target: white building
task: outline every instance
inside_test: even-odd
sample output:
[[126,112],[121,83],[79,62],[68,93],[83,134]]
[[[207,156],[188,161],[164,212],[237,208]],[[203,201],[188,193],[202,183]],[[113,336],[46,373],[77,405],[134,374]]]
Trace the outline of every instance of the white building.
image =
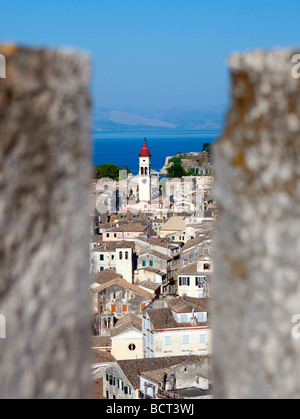
[[151,156],[148,148],[146,142],[145,138],[144,143],[139,156],[139,201],[151,202],[151,167],[150,160]]
[[166,300],[164,308],[145,308],[143,311],[143,352],[145,358],[194,355],[207,355],[211,353],[211,330],[208,323],[208,299],[198,299],[185,297],[181,298],[180,297]]

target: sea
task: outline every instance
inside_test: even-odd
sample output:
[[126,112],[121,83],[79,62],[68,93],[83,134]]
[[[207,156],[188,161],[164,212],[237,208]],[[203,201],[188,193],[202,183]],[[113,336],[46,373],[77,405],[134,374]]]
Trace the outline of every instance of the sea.
[[177,153],[201,152],[204,143],[210,143],[217,140],[220,136],[221,132],[217,131],[183,132],[154,132],[149,133],[140,131],[136,132],[96,132],[92,134],[93,145],[92,146],[92,162],[98,166],[104,163],[112,163],[122,168],[126,165],[133,174],[138,174],[139,154],[144,142],[144,138],[147,138],[147,143],[151,156],[151,167],[153,170],[160,171],[164,165],[167,157],[176,155]]

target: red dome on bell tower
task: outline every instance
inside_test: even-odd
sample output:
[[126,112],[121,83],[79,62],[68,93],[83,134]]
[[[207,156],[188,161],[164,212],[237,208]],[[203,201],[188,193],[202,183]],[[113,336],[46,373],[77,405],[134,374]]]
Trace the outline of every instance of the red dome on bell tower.
[[146,141],[146,137],[144,140],[144,143],[140,153],[139,157],[151,157],[150,152],[147,146]]

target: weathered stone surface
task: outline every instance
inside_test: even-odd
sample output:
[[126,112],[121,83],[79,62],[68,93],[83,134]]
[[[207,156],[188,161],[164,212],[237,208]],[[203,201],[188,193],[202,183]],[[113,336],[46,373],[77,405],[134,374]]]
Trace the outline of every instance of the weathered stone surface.
[[0,79],[0,312],[6,318],[6,339],[0,339],[0,398],[82,398],[90,396],[90,372],[89,355],[90,342],[88,285],[86,275],[89,269],[89,220],[88,183],[90,171],[90,140],[89,57],[75,52],[19,48],[12,45],[0,47],[0,52],[6,59],[6,79]]
[[292,77],[292,56],[297,52],[285,51],[257,52],[233,56],[230,61],[232,80],[232,105],[224,133],[216,148],[216,195],[221,207],[222,217],[217,229],[215,251],[216,266],[212,294],[212,322],[214,350],[214,389],[216,398],[298,398],[300,394],[300,341],[291,338],[292,316],[300,311],[300,117],[300,80]]

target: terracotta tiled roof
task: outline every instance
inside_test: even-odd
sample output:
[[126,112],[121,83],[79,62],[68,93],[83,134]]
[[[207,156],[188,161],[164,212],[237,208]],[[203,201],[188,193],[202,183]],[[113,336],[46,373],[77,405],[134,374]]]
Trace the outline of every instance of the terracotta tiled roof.
[[203,311],[204,312],[208,312],[210,302],[210,298],[203,298],[183,297],[177,297],[166,300],[167,303],[169,308],[178,313],[183,313],[192,312],[193,308],[197,313],[197,311],[199,312]]
[[177,270],[176,274],[179,275],[177,274],[183,275],[181,274],[190,275],[197,275],[197,262],[192,263],[184,267]]
[[172,231],[180,231],[186,229],[186,223],[185,216],[173,216],[162,226],[161,230],[163,231],[167,230]]
[[139,331],[142,331],[142,319],[138,318],[138,317],[131,314],[128,314],[119,320],[118,320],[115,326],[111,331],[111,336],[113,337],[118,335],[128,330],[135,329]]
[[118,279],[116,278],[122,279],[122,275],[116,273],[115,269],[106,269],[102,271],[91,275],[91,282],[93,283],[97,283],[100,285],[102,285],[113,280],[114,279]]
[[154,295],[134,284],[132,284],[125,280],[120,278],[115,278],[108,282],[106,282],[98,287],[93,288],[93,293],[97,293],[100,292],[111,285],[116,284],[124,288],[132,291],[138,294],[151,301],[154,297]]
[[110,337],[106,336],[92,336],[92,348],[98,348],[111,347],[111,341]]
[[187,356],[162,357],[154,358],[148,358],[129,360],[123,360],[117,361],[119,366],[123,372],[134,389],[139,389],[140,383],[139,374],[145,371],[149,371],[157,369],[167,368],[172,367],[177,365],[188,364],[192,364],[198,362],[206,358],[204,356],[191,355]]
[[98,363],[96,364],[115,362],[115,359],[111,353],[107,351],[97,350],[92,350],[92,363]]

